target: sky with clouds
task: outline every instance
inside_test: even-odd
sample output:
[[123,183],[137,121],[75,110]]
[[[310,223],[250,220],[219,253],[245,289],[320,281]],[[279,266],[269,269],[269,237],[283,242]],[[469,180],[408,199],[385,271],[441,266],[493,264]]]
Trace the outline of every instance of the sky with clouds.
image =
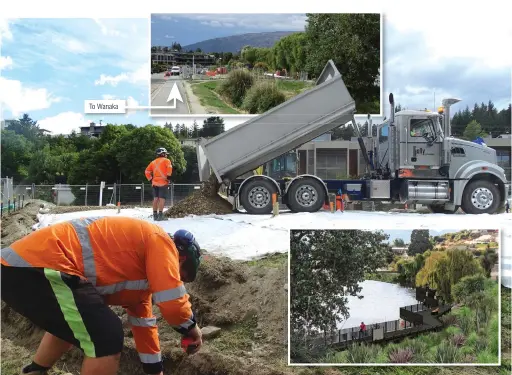
[[[2,118],[9,119],[28,113],[44,128],[56,133],[67,133],[92,121],[144,125],[150,123],[163,124],[166,120],[176,124],[177,119],[150,118],[146,110],[124,115],[84,115],[84,100],[107,98],[127,99],[131,105],[148,105],[150,45],[155,43],[150,36],[150,27],[157,27],[146,18],[128,19],[61,19],[0,19],[0,99]],[[499,18],[481,17],[477,8],[467,10],[462,18],[459,7],[446,8],[444,12],[437,12],[435,8],[425,11],[424,18],[436,22],[422,22],[397,10],[386,12],[384,19],[383,45],[384,68],[383,80],[385,99],[390,91],[394,93],[396,102],[408,108],[436,108],[443,97],[454,96],[464,100],[454,106],[454,111],[491,98],[499,109],[506,107],[511,100],[511,75],[512,57],[510,49],[506,49],[506,40],[512,37]],[[170,45],[178,37],[182,45],[216,37],[251,32],[275,30],[302,30],[305,22],[304,15],[276,14],[227,14],[160,15],[157,37],[167,39]],[[227,128],[242,122],[248,118],[225,118]],[[191,124],[195,118],[181,118],[180,123]],[[388,110],[387,102],[383,99],[386,114]],[[200,123],[204,119],[199,116],[195,119]]]

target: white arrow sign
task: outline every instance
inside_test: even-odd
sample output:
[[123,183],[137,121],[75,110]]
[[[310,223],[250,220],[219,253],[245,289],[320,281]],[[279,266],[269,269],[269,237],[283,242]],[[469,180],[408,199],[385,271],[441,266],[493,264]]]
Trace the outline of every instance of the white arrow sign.
[[177,100],[183,103],[183,100],[180,92],[176,84],[177,83],[174,83],[169,95],[168,100],[167,98],[167,103],[173,101],[173,105],[169,106],[169,108],[174,109],[176,109],[176,100]]

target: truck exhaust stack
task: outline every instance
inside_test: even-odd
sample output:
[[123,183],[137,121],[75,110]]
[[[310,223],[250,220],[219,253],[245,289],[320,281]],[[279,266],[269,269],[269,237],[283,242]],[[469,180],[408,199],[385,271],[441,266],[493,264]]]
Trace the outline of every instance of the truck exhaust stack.
[[444,115],[444,119],[443,121],[444,127],[443,131],[444,131],[446,137],[450,137],[451,135],[451,127],[450,112],[450,108],[452,105],[457,103],[461,101],[461,99],[455,98],[447,98],[442,100],[442,103]]

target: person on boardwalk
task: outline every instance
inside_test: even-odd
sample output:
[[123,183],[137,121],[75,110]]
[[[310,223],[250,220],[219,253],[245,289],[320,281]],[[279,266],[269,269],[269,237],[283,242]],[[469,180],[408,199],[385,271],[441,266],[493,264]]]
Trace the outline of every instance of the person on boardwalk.
[[164,207],[171,175],[173,170],[171,161],[167,158],[168,154],[167,150],[162,147],[156,150],[157,157],[146,167],[145,174],[146,178],[152,183],[154,199],[153,202],[153,218],[155,221],[159,221],[163,220],[163,211]]
[[1,250],[1,298],[11,308],[45,331],[32,363],[22,369],[23,374],[44,375],[73,345],[84,352],[81,375],[113,375],[118,373],[120,356],[124,346],[124,334],[121,320],[108,306],[121,306],[125,309],[143,370],[147,374],[164,374],[156,319],[153,315],[153,305],[158,306],[162,316],[172,328],[181,334],[189,354],[197,352],[202,344],[202,336],[194,315],[184,283],[194,281],[201,260],[201,249],[191,232],[182,229],[170,235],[156,224],[135,218],[106,216],[82,218],[56,224],[36,231]]
[[365,326],[364,322],[361,322],[360,326],[358,327],[360,327],[359,336],[360,338],[364,338],[364,337],[366,333],[366,324]]

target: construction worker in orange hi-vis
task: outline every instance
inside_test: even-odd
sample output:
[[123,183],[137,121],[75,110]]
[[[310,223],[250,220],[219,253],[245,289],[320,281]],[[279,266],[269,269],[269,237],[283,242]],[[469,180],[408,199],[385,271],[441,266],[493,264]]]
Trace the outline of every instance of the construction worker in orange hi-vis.
[[152,184],[154,197],[153,204],[153,218],[155,221],[159,221],[163,220],[163,211],[164,207],[171,175],[172,175],[172,162],[167,158],[168,154],[167,150],[162,147],[156,150],[157,158],[152,161],[145,170],[145,176]]
[[156,224],[139,219],[109,216],[76,219],[52,225],[36,231],[1,250],[1,298],[7,305],[45,331],[32,363],[22,369],[22,374],[44,375],[73,345],[84,352],[81,375],[117,375],[124,339],[121,319],[108,307],[113,305],[125,307],[144,373],[163,375],[163,365],[156,321],[153,315],[153,304],[158,306],[163,318],[182,336],[182,345],[188,342],[187,353],[192,354],[198,351],[202,344],[202,336],[191,307],[184,283],[194,281],[201,259],[201,249],[191,232],[182,229],[170,235]]

